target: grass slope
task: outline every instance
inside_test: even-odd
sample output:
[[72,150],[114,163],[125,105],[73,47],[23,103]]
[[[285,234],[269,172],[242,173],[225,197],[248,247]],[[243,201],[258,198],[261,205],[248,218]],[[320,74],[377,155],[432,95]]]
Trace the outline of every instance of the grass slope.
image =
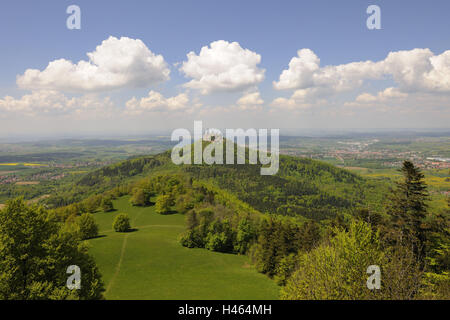
[[[154,213],[154,207],[132,207],[128,201],[128,197],[124,197],[114,202],[114,207],[118,210],[108,213],[98,213],[94,215],[99,224],[101,237],[90,240],[92,246],[91,252],[94,256],[102,274],[107,290],[105,294],[107,299],[243,299],[278,299],[278,287],[274,282],[251,267],[247,257],[213,252],[203,249],[190,249],[182,247],[178,242],[178,236],[184,229],[184,216],[177,214],[164,216]],[[120,213],[128,213],[132,222],[132,227],[138,230],[128,233],[117,233],[112,230],[112,220]]]

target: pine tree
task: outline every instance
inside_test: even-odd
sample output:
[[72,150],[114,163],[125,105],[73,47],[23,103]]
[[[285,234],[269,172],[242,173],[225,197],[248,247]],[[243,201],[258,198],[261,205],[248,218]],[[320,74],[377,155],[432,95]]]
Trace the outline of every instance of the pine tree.
[[424,220],[427,214],[427,201],[429,196],[427,190],[427,186],[424,180],[424,176],[420,169],[409,161],[404,161],[400,171],[403,175],[403,179],[396,183],[396,188],[392,190],[388,207],[388,212],[392,217],[394,227],[400,234],[400,240],[412,242],[414,248],[416,253],[420,254],[424,252],[423,246],[425,242],[425,229],[423,225]]

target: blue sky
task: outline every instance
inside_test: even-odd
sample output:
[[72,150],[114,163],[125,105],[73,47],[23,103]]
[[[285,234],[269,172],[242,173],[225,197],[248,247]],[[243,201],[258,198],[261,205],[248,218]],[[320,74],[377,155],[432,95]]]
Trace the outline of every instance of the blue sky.
[[[433,84],[416,85],[422,78],[412,84],[404,80],[392,80],[396,73],[390,69],[381,80],[363,77],[358,80],[365,82],[356,90],[332,88],[332,92],[308,94],[307,101],[287,101],[298,90],[308,90],[312,87],[324,88],[322,82],[312,85],[288,85],[288,89],[276,90],[274,84],[300,49],[309,48],[320,60],[320,67],[341,65],[368,60],[375,62],[384,60],[390,52],[426,48],[437,56],[450,49],[450,1],[366,1],[358,0],[336,1],[205,1],[201,0],[183,1],[26,1],[2,1],[0,8],[0,108],[7,109],[0,121],[8,131],[28,129],[39,131],[55,121],[68,124],[62,128],[55,125],[55,132],[69,128],[73,130],[111,130],[112,125],[122,124],[122,129],[139,127],[141,131],[147,131],[143,119],[157,130],[161,125],[161,119],[167,121],[165,125],[173,127],[181,126],[183,120],[205,116],[214,125],[265,127],[344,127],[446,127],[449,110],[448,90],[444,84],[439,90],[429,90]],[[16,82],[16,76],[24,74],[27,69],[44,70],[52,60],[65,59],[75,64],[81,60],[88,60],[86,53],[95,51],[96,47],[111,36],[119,39],[123,37],[141,40],[155,55],[162,55],[170,72],[170,80],[121,86],[99,92],[72,92],[46,86],[45,90],[56,90],[69,99],[87,94],[92,99],[111,99],[116,115],[133,96],[138,100],[145,97],[151,89],[168,98],[186,93],[190,102],[184,110],[189,116],[164,113],[163,108],[149,107],[137,118],[101,120],[97,114],[92,121],[87,114],[81,121],[66,113],[54,115],[47,109],[37,108],[24,117],[13,110],[16,106],[5,96],[10,96],[19,101],[25,95],[44,88],[30,84],[20,87]],[[204,93],[184,85],[193,78],[179,69],[188,52],[200,53],[200,49],[218,40],[238,43],[243,50],[247,49],[262,57],[256,68],[264,71],[264,79],[256,81],[252,87]],[[391,106],[383,95],[376,95],[387,88],[399,89],[402,95],[421,90],[423,102],[438,111],[424,119],[420,114],[423,110],[412,110],[419,113],[407,121],[395,112],[385,112]],[[381,9],[382,30],[368,30],[366,26],[366,7],[376,3]],[[236,117],[237,110],[229,114],[239,97],[257,92],[263,102],[257,103],[256,108],[246,108]],[[66,7],[76,3],[81,9],[81,30],[67,30],[66,25]],[[359,115],[364,106],[355,111],[355,99],[364,94],[371,94],[358,100],[376,104],[384,112],[376,113],[374,107],[365,116],[367,121],[359,122]],[[449,75],[445,74],[432,81],[445,82]],[[288,108],[276,108],[278,102],[287,104]],[[347,103],[348,108],[342,113],[338,109]],[[200,105],[193,111],[188,108],[193,104]],[[330,121],[331,116],[342,120]],[[325,105],[333,105],[331,112]],[[88,125],[79,127],[78,121]],[[344,116],[349,107],[354,109]],[[414,64],[403,68],[416,68]],[[220,111],[230,107],[224,114]]]

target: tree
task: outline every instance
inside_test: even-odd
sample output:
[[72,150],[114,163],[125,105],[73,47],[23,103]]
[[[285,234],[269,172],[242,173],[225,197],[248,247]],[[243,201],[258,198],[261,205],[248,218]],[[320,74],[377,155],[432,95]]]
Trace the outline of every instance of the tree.
[[[104,289],[100,274],[94,260],[89,254],[86,246],[74,233],[64,232],[56,221],[50,219],[46,211],[41,207],[26,205],[22,198],[8,202],[4,210],[0,210],[0,300],[14,299],[19,300],[46,299],[101,299]],[[67,268],[72,265],[78,265],[81,270],[81,290],[69,290],[66,286],[67,276]]]
[[171,195],[159,195],[156,200],[155,211],[160,214],[167,214],[171,212],[171,207],[173,204],[173,202],[170,196]]
[[113,222],[113,229],[117,232],[127,232],[129,231],[131,227],[130,224],[130,220],[128,215],[124,213],[122,213],[115,217],[115,218]]
[[103,211],[106,212],[110,212],[114,210],[114,207],[111,199],[109,198],[103,198],[101,205]]
[[244,218],[239,221],[239,223],[237,229],[236,240],[236,244],[234,248],[235,251],[241,254],[245,254],[248,250],[253,240],[254,241],[256,237],[256,231],[254,227],[248,218]]
[[233,246],[233,234],[230,223],[227,219],[222,220],[216,219],[209,225],[208,229],[208,233],[206,239],[205,248],[213,251],[222,252],[232,252]]
[[302,250],[307,251],[311,250],[312,249],[317,245],[320,240],[321,237],[319,224],[313,220],[309,221],[306,221],[302,226],[300,230],[299,237],[299,242]]
[[300,250],[301,243],[298,238],[300,231],[297,225],[285,220],[273,218],[272,217],[267,220],[262,221],[257,242],[256,243],[253,253],[253,257],[257,270],[270,276],[271,277],[275,275],[277,266],[284,257],[292,253],[296,253]]
[[366,271],[368,266],[373,265],[383,266],[385,260],[379,244],[378,235],[364,222],[354,222],[350,224],[348,233],[344,229],[336,230],[336,236],[330,240],[330,244],[323,244],[309,252],[302,254],[299,258],[296,270],[288,280],[286,285],[282,290],[281,298],[289,300],[306,299],[364,299],[377,298],[377,292],[368,290],[366,286],[367,275]]
[[[289,300],[318,299],[354,300],[369,299],[414,299],[420,292],[422,274],[419,263],[411,248],[404,246],[397,246],[386,248],[382,247],[378,232],[373,230],[371,226],[363,221],[350,221],[349,230],[340,229],[335,231],[335,237],[331,238],[328,243],[324,243],[309,252],[299,255],[294,262],[296,269],[286,282],[286,286],[282,289],[281,298]],[[369,290],[365,284],[369,276],[366,272],[370,265],[379,266],[381,271],[381,289]],[[288,261],[286,269],[293,265]]]
[[84,203],[86,208],[87,212],[94,213],[97,211],[101,204],[101,196],[92,196],[87,199],[86,199]]
[[80,235],[82,240],[93,238],[98,236],[98,225],[95,220],[92,214],[88,213],[84,213],[84,214],[77,218],[76,223],[77,224]]
[[428,197],[427,186],[424,180],[424,176],[419,167],[415,167],[413,163],[409,161],[404,161],[400,170],[403,175],[403,179],[396,183],[396,189],[392,190],[388,207],[388,213],[392,216],[394,227],[400,234],[400,241],[407,241],[414,244],[414,250],[418,255],[422,255],[425,249],[424,244],[426,239],[425,234],[425,229],[423,223],[427,213],[427,203]]
[[295,270],[297,266],[298,255],[294,254],[291,254],[281,259],[276,269],[276,274],[274,278],[278,285],[284,286],[285,285],[287,280],[290,276]]
[[189,194],[185,194],[177,197],[177,199],[175,203],[175,208],[178,213],[185,214],[190,210],[194,208],[194,201],[193,197]]
[[131,196],[130,202],[135,206],[146,206],[150,204],[150,198],[151,194],[143,189],[141,188],[135,188],[133,191],[132,198]]

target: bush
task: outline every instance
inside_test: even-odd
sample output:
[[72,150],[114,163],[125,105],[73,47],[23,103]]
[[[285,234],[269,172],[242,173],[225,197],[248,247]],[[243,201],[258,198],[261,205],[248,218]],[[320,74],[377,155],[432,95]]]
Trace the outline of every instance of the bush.
[[190,248],[200,248],[204,247],[204,244],[201,238],[195,230],[190,230],[183,234],[180,238],[180,242],[182,246]]
[[133,206],[146,206],[150,204],[150,200],[151,194],[143,189],[141,188],[135,188],[133,191],[132,197],[131,197],[130,201]]
[[103,211],[106,212],[110,212],[114,210],[114,207],[112,202],[110,198],[103,198],[101,206]]
[[156,200],[155,211],[160,214],[167,214],[171,212],[171,207],[173,203],[172,199],[171,199],[170,195],[159,195]]
[[113,229],[117,232],[125,232],[129,231],[131,227],[130,224],[130,220],[127,214],[118,214],[120,215],[116,216],[113,222]]
[[77,218],[76,223],[78,227],[78,229],[82,239],[84,240],[96,237],[98,236],[98,226],[92,214],[88,213],[85,213],[81,215],[81,216]]
[[281,298],[287,300],[322,299],[335,299],[339,300],[356,299],[380,299],[380,290],[368,290],[366,286],[367,275],[366,271],[368,266],[375,265],[384,266],[385,259],[379,244],[378,236],[365,222],[353,222],[348,233],[343,230],[338,231],[335,237],[330,240],[330,244],[324,244],[307,253],[300,255],[297,269],[286,282],[286,286],[282,289]]
[[180,195],[177,199],[175,204],[175,208],[178,213],[185,214],[194,208],[194,200],[190,195],[186,194],[187,195]]

